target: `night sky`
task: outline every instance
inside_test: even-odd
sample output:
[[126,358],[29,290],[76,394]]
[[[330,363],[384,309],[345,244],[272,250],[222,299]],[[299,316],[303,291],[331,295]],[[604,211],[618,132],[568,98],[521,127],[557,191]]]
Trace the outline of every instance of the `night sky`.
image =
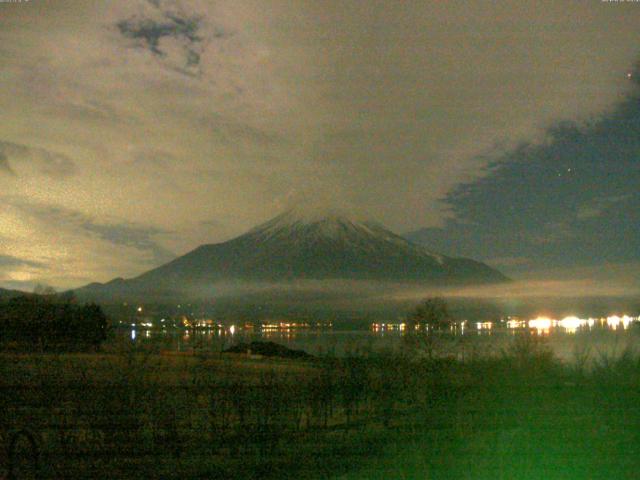
[[502,270],[510,272],[517,278],[554,276],[562,278],[599,276],[638,283],[640,254],[640,95],[634,94],[604,117],[580,127],[573,123],[561,123],[549,129],[547,142],[541,145],[526,143],[496,158],[486,167],[487,175],[483,178],[459,185],[446,195],[445,201],[453,213],[443,227],[427,228],[414,232],[409,236],[444,252],[482,258]]
[[135,275],[203,244],[226,240],[302,201],[355,211],[427,243],[432,249],[483,260],[517,279],[540,282],[611,278],[630,291],[640,290],[640,69],[640,3],[588,1],[419,2],[363,1],[141,1],[33,0],[0,5],[0,287],[31,289],[37,282],[63,288]]

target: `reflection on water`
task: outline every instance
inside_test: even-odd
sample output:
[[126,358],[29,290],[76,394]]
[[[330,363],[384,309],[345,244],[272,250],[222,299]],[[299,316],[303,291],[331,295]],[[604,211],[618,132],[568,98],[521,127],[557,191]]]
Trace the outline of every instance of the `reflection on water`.
[[[580,318],[576,316],[569,316],[559,319],[542,316],[528,320],[521,319],[516,317],[509,317],[496,321],[470,322],[466,320],[457,323],[451,326],[451,333],[459,335],[475,332],[482,334],[490,334],[494,330],[505,330],[514,331],[528,329],[538,334],[548,334],[554,331],[572,334],[581,329],[606,328],[613,330],[622,329],[626,330],[634,322],[640,321],[640,317],[622,316],[612,315],[607,317],[597,318]],[[372,332],[380,334],[387,332],[406,332],[408,327],[406,323],[371,323]],[[416,324],[415,329],[420,330],[421,326]]]
[[[546,334],[550,333],[551,329],[560,329],[567,333],[575,333],[580,329],[591,329],[595,327],[606,328],[616,330],[621,328],[625,330],[629,327],[632,322],[638,321],[640,317],[631,317],[627,315],[620,317],[616,315],[606,317],[597,319],[593,318],[579,318],[575,316],[568,316],[559,320],[546,317],[539,317],[528,321],[528,327],[535,330],[541,334]],[[520,325],[511,328],[523,328]]]
[[493,322],[476,322],[476,326],[478,331],[481,331],[492,330],[493,326]]
[[[316,324],[285,322],[276,322],[255,325],[247,323],[225,325],[212,323],[203,328],[194,327],[190,328],[169,327],[163,322],[151,327],[140,323],[116,330],[118,339],[141,345],[152,345],[162,350],[177,351],[197,351],[220,352],[239,342],[272,341],[296,349],[302,349],[314,355],[341,355],[352,353],[403,348],[403,338],[408,332],[409,326],[404,323],[373,323],[368,330],[344,330],[336,328],[331,324]],[[498,351],[506,346],[516,332],[528,331],[546,338],[550,345],[559,356],[567,358],[574,354],[575,349],[587,345],[597,353],[620,348],[620,341],[632,342],[640,330],[630,328],[640,318],[627,315],[611,315],[603,318],[580,318],[576,316],[568,316],[558,319],[542,316],[530,319],[507,317],[497,321],[459,322],[452,328],[447,340],[454,350],[464,345]]]
[[324,328],[302,328],[272,329],[246,328],[242,325],[230,325],[224,328],[199,329],[155,328],[144,329],[139,326],[115,329],[115,342],[119,343],[123,341],[164,351],[185,352],[220,352],[240,342],[248,343],[252,341],[271,341],[288,346],[293,349],[302,349],[314,355],[343,355],[349,352],[356,353],[366,349],[381,349],[395,344],[401,338],[398,334],[388,338],[374,335],[369,330],[343,331]]

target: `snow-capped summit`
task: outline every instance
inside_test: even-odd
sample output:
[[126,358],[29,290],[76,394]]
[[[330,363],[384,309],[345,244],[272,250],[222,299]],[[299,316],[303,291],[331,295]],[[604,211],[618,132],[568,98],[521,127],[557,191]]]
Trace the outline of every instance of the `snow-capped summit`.
[[507,280],[502,274],[482,263],[467,259],[453,258],[436,254],[397,235],[379,224],[337,211],[302,211],[294,209],[285,212],[240,236],[224,243],[204,245],[166,264],[118,285],[118,288],[133,288],[138,291],[153,290],[171,291],[228,281],[257,281],[264,282],[312,279],[345,279],[403,281],[413,281],[428,284],[446,284],[498,282]]
[[352,233],[358,232],[360,234],[378,235],[385,230],[378,224],[363,217],[335,209],[325,210],[306,210],[295,208],[287,211],[252,229],[247,234],[260,237],[265,239],[275,235],[282,234],[289,235],[293,233],[305,231],[319,236],[336,237],[345,237]]
[[443,256],[430,252],[424,247],[412,244],[405,239],[393,233],[378,223],[340,210],[313,210],[291,209],[254,228],[244,235],[245,241],[249,239],[257,243],[280,242],[288,243],[295,249],[299,248],[304,245],[309,245],[311,249],[319,249],[322,244],[329,243],[346,249],[359,250],[364,249],[370,253],[389,248],[402,250],[423,257],[429,257],[429,260],[441,264],[443,263]]
[[336,207],[324,207],[319,205],[301,204],[290,208],[256,228],[260,228],[260,226],[268,224],[276,223],[284,225],[287,224],[308,224],[329,221],[341,221],[362,222],[366,220],[365,216],[361,214],[357,214],[349,210]]

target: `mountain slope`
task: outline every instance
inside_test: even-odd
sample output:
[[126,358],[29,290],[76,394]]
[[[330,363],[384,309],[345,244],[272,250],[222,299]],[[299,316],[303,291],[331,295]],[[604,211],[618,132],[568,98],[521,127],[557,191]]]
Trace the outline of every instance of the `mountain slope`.
[[429,251],[424,247],[410,242],[375,223],[357,220],[342,214],[303,215],[295,211],[288,211],[236,238],[223,243],[203,245],[181,257],[130,280],[117,279],[105,284],[91,284],[77,292],[114,293],[126,290],[141,292],[149,291],[171,293],[213,283],[229,281],[258,282],[276,282],[298,280],[354,279],[359,280],[416,281],[432,284],[450,284],[499,282],[507,280],[502,274],[479,262],[439,255]]
[[16,290],[12,290],[1,288],[0,289],[0,300],[4,300],[12,298],[17,296],[26,294],[25,292],[21,292]]

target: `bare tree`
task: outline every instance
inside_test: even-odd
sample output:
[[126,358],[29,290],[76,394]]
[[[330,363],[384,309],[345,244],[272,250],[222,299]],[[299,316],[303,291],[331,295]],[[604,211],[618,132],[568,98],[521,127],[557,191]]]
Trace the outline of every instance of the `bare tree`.
[[411,348],[422,353],[426,353],[429,358],[433,358],[438,334],[449,330],[454,323],[454,319],[449,312],[447,304],[444,299],[437,297],[433,297],[423,301],[408,315],[406,325],[405,343]]
[[449,312],[447,304],[444,299],[437,297],[433,297],[425,300],[419,304],[407,318],[407,327],[420,330],[423,329],[427,332],[440,332],[448,330],[453,324],[454,320]]

